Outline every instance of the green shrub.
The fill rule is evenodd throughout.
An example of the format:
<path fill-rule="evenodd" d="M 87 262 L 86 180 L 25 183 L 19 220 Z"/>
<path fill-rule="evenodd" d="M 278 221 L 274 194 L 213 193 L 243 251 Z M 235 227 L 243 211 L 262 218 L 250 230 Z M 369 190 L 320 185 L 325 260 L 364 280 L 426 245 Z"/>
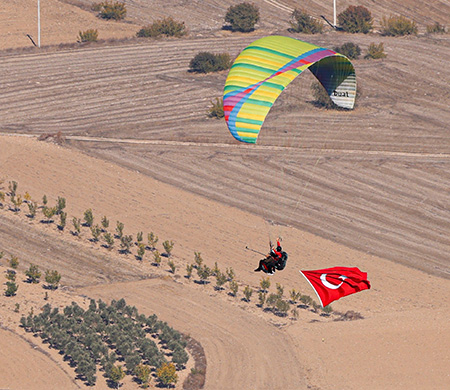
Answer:
<path fill-rule="evenodd" d="M 363 57 L 366 59 L 379 59 L 384 58 L 387 56 L 384 52 L 384 47 L 383 43 L 379 43 L 378 45 L 374 43 L 371 43 L 368 48 L 367 54 Z"/>
<path fill-rule="evenodd" d="M 347 58 L 352 59 L 356 59 L 360 56 L 361 52 L 360 46 L 351 42 L 349 42 L 342 45 L 343 46 L 335 47 L 333 50 L 337 52 L 346 56 Z"/>
<path fill-rule="evenodd" d="M 234 6 L 230 6 L 227 11 L 225 18 L 225 22 L 231 24 L 231 30 L 233 31 L 248 32 L 253 31 L 256 24 L 259 20 L 259 9 L 254 5 L 250 3 L 245 2 Z"/>
<path fill-rule="evenodd" d="M 35 284 L 39 283 L 39 280 L 42 274 L 39 270 L 37 265 L 31 264 L 29 268 L 25 273 L 25 274 L 28 278 L 28 281 L 31 283 L 35 283 Z"/>
<path fill-rule="evenodd" d="M 347 9 L 338 15 L 338 24 L 342 27 L 344 31 L 352 33 L 363 33 L 365 34 L 371 31 L 373 27 L 373 19 L 369 10 L 363 6 L 349 6 Z"/>
<path fill-rule="evenodd" d="M 220 119 L 224 117 L 223 100 L 223 98 L 216 98 L 215 101 L 211 101 L 211 106 L 208 111 L 208 117 Z"/>
<path fill-rule="evenodd" d="M 301 9 L 295 9 L 291 15 L 291 19 L 289 23 L 291 27 L 289 30 L 293 32 L 311 34 L 322 33 L 324 27 L 322 22 L 310 16 L 305 10 Z"/>
<path fill-rule="evenodd" d="M 167 17 L 156 21 L 152 24 L 148 26 L 143 27 L 135 34 L 139 37 L 152 37 L 154 38 L 159 37 L 162 35 L 174 37 L 179 37 L 183 36 L 187 34 L 187 30 L 185 26 L 184 22 L 179 22 L 175 20 L 171 17 Z"/>
<path fill-rule="evenodd" d="M 92 7 L 93 10 L 99 12 L 98 17 L 109 20 L 111 19 L 116 20 L 120 20 L 124 19 L 127 13 L 125 3 L 121 2 L 106 1 L 101 3 L 95 4 Z"/>
<path fill-rule="evenodd" d="M 444 34 L 446 33 L 446 29 L 445 26 L 441 25 L 437 22 L 436 22 L 432 25 L 427 26 L 427 33 L 430 34 Z"/>
<path fill-rule="evenodd" d="M 18 288 L 17 284 L 14 282 L 12 282 L 8 281 L 7 283 L 6 281 L 6 286 L 5 295 L 9 297 L 13 296 L 15 295 Z"/>
<path fill-rule="evenodd" d="M 418 32 L 417 26 L 415 22 L 410 20 L 405 17 L 400 15 L 401 16 L 390 16 L 389 18 L 383 17 L 381 24 L 382 29 L 381 30 L 381 34 L 387 36 L 396 36 L 413 35 L 417 35 L 417 30 Z"/>
<path fill-rule="evenodd" d="M 96 42 L 98 38 L 98 30 L 96 29 L 89 29 L 85 31 L 84 32 L 80 31 L 79 32 L 78 42 Z"/>
<path fill-rule="evenodd" d="M 228 53 L 214 54 L 210 52 L 200 52 L 191 60 L 189 65 L 190 71 L 200 73 L 207 73 L 225 70 L 230 68 L 232 64 L 231 58 Z"/>

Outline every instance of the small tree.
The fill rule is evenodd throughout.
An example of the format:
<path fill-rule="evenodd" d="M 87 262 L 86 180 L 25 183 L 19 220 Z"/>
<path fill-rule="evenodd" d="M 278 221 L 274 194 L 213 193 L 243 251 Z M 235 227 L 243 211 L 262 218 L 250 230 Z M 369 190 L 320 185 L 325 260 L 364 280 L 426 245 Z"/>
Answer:
<path fill-rule="evenodd" d="M 225 18 L 225 22 L 231 24 L 231 30 L 233 31 L 248 32 L 253 31 L 256 24 L 260 19 L 258 7 L 250 3 L 244 2 L 234 6 L 230 6 L 227 11 Z"/>
<path fill-rule="evenodd" d="M 13 211 L 16 213 L 17 213 L 21 210 L 20 209 L 21 204 L 22 206 L 23 200 L 21 196 L 22 195 L 17 195 L 16 197 L 12 198 L 12 201 L 14 205 L 14 207 Z"/>
<path fill-rule="evenodd" d="M 51 290 L 55 290 L 58 288 L 61 277 L 61 274 L 57 273 L 59 272 L 55 270 L 46 270 L 45 275 L 45 280 L 48 286 Z"/>
<path fill-rule="evenodd" d="M 192 276 L 192 274 L 194 267 L 192 264 L 188 264 L 186 267 L 186 275 L 189 280 Z"/>
<path fill-rule="evenodd" d="M 136 242 L 139 247 L 140 242 L 141 244 L 143 240 L 143 232 L 138 232 L 136 238 Z"/>
<path fill-rule="evenodd" d="M 110 369 L 108 373 L 107 373 L 110 380 L 115 384 L 116 388 L 119 388 L 121 382 L 125 376 L 125 373 L 122 367 L 123 366 L 117 366 L 113 365 Z"/>
<path fill-rule="evenodd" d="M 172 256 L 171 255 L 171 252 L 173 248 L 174 244 L 173 241 L 169 241 L 167 240 L 163 242 L 163 246 L 168 257 Z"/>
<path fill-rule="evenodd" d="M 57 215 L 61 214 L 61 213 L 66 206 L 66 199 L 62 197 L 58 196 L 57 201 L 56 209 L 56 213 Z"/>
<path fill-rule="evenodd" d="M 158 236 L 157 236 L 152 232 L 150 232 L 147 236 L 148 245 L 151 250 L 154 250 L 156 245 L 158 241 Z"/>
<path fill-rule="evenodd" d="M 253 292 L 253 289 L 249 286 L 247 285 L 244 289 L 244 293 L 243 291 L 245 298 L 245 299 L 248 303 L 250 300 L 250 298 Z"/>
<path fill-rule="evenodd" d="M 291 26 L 290 31 L 294 32 L 299 33 L 311 34 L 322 33 L 324 26 L 322 22 L 314 18 L 305 11 L 307 10 L 299 9 L 295 9 L 291 15 L 290 26 Z"/>
<path fill-rule="evenodd" d="M 366 59 L 379 59 L 384 58 L 387 56 L 384 52 L 384 47 L 383 43 L 379 43 L 378 45 L 374 43 L 371 43 L 368 48 L 367 53 L 364 57 Z"/>
<path fill-rule="evenodd" d="M 26 273 L 24 274 L 28 277 L 28 281 L 35 284 L 39 283 L 39 280 L 42 274 L 41 273 L 39 270 L 37 265 L 31 264 L 28 270 L 24 272 Z"/>
<path fill-rule="evenodd" d="M 174 364 L 172 363 L 163 363 L 160 368 L 156 371 L 156 374 L 160 382 L 165 386 L 172 385 L 170 384 L 175 384 L 178 380 L 178 376 L 176 372 L 176 368 Z"/>
<path fill-rule="evenodd" d="M 266 296 L 267 296 L 265 292 L 260 291 L 258 294 L 259 306 L 262 307 L 263 307 L 266 301 Z"/>
<path fill-rule="evenodd" d="M 171 259 L 169 259 L 168 262 L 168 264 L 172 273 L 175 274 L 176 268 L 176 266 L 173 260 Z"/>
<path fill-rule="evenodd" d="M 7 281 L 6 284 L 5 296 L 10 297 L 15 295 L 18 289 L 18 287 L 16 283 L 15 282 Z"/>
<path fill-rule="evenodd" d="M 413 35 L 417 35 L 418 29 L 416 23 L 412 21 L 401 15 L 399 16 L 391 16 L 387 18 L 383 16 L 381 23 L 381 35 L 388 36 L 398 36 Z"/>
<path fill-rule="evenodd" d="M 217 290 L 221 290 L 224 288 L 222 287 L 227 281 L 227 276 L 219 270 L 220 271 L 216 272 L 216 288 Z"/>
<path fill-rule="evenodd" d="M 74 228 L 74 235 L 79 235 L 81 231 L 81 219 L 79 218 L 73 217 L 72 221 Z"/>
<path fill-rule="evenodd" d="M 199 252 L 194 252 L 194 258 L 196 265 L 197 268 L 202 266 L 203 260 L 201 256 L 201 253 Z"/>
<path fill-rule="evenodd" d="M 98 226 L 100 225 L 90 226 L 91 233 L 93 238 L 92 237 L 92 241 L 97 242 L 98 242 L 99 238 L 101 234 L 101 228 Z"/>
<path fill-rule="evenodd" d="M 370 12 L 366 7 L 362 6 L 349 6 L 346 10 L 338 15 L 338 24 L 342 27 L 344 31 L 352 33 L 362 33 L 366 34 L 370 32 L 373 28 L 373 19 Z"/>
<path fill-rule="evenodd" d="M 239 286 L 237 282 L 233 280 L 231 281 L 230 281 L 229 285 L 231 292 L 233 296 L 236 296 L 238 291 Z"/>
<path fill-rule="evenodd" d="M 151 370 L 150 366 L 141 363 L 137 365 L 134 369 L 134 374 L 141 384 L 143 388 L 147 388 L 149 385 L 150 376 Z"/>
<path fill-rule="evenodd" d="M 159 266 L 161 264 L 162 258 L 159 252 L 160 251 L 155 250 L 153 253 L 154 259 L 153 258 L 153 263 L 157 266 Z"/>
<path fill-rule="evenodd" d="M 216 98 L 215 101 L 211 101 L 211 106 L 208 111 L 208 117 L 213 118 L 220 119 L 224 117 L 223 100 L 223 98 Z"/>
<path fill-rule="evenodd" d="M 197 273 L 202 283 L 202 284 L 206 284 L 208 279 L 211 275 L 211 270 L 208 266 L 205 265 L 197 267 Z"/>
<path fill-rule="evenodd" d="M 143 243 L 139 243 L 137 252 L 137 256 L 139 260 L 143 260 L 143 258 L 145 254 L 145 245 Z"/>
<path fill-rule="evenodd" d="M 104 217 L 101 220 L 101 224 L 103 229 L 106 230 L 109 226 L 109 221 L 107 217 L 106 216 L 102 216 Z"/>
<path fill-rule="evenodd" d="M 320 82 L 314 82 L 311 84 L 311 88 L 314 99 L 314 104 L 319 107 L 322 107 L 328 109 L 333 109 L 337 108 L 336 104 L 333 102 L 325 89 Z"/>
<path fill-rule="evenodd" d="M 361 52 L 360 46 L 351 42 L 348 42 L 338 47 L 335 47 L 334 50 L 335 51 L 339 53 L 344 55 L 350 59 L 356 59 L 360 56 Z"/>
<path fill-rule="evenodd" d="M 16 269 L 18 268 L 19 262 L 18 257 L 16 256 L 11 256 L 10 261 L 9 259 L 9 264 L 11 268 Z"/>
<path fill-rule="evenodd" d="M 7 269 L 9 270 L 5 271 L 7 272 L 6 276 L 7 280 L 14 281 L 16 280 L 16 271 L 12 270 Z"/>
<path fill-rule="evenodd" d="M 79 43 L 90 42 L 96 42 L 98 39 L 98 30 L 96 29 L 90 29 L 83 31 L 79 31 L 78 40 Z"/>
<path fill-rule="evenodd" d="M 63 211 L 59 213 L 60 219 L 60 221 L 58 225 L 58 229 L 62 231 L 65 227 L 66 225 L 67 213 Z"/>
<path fill-rule="evenodd" d="M 94 4 L 93 9 L 99 11 L 98 17 L 105 19 L 111 20 L 121 20 L 125 18 L 127 12 L 126 8 L 125 3 L 121 2 L 106 1 L 99 4 Z"/>
<path fill-rule="evenodd" d="M 216 54 L 209 52 L 200 52 L 192 59 L 191 59 L 189 67 L 191 72 L 204 73 L 216 72 L 228 69 L 231 67 L 232 63 L 230 55 L 227 53 Z"/>
<path fill-rule="evenodd" d="M 167 17 L 162 19 L 157 20 L 149 26 L 142 27 L 137 33 L 137 37 L 141 37 L 146 38 L 150 37 L 155 38 L 159 37 L 162 35 L 169 37 L 181 37 L 187 34 L 187 30 L 184 22 L 179 22 L 175 20 L 171 17 Z"/>
<path fill-rule="evenodd" d="M 133 242 L 133 239 L 131 235 L 124 235 L 123 237 L 122 235 L 120 246 L 121 244 L 122 252 L 126 254 L 129 253 L 130 253 L 130 248 Z"/>
<path fill-rule="evenodd" d="M 117 220 L 116 227 L 116 236 L 119 240 L 120 239 L 123 237 L 123 233 L 124 225 L 122 222 L 118 221 Z"/>
<path fill-rule="evenodd" d="M 49 207 L 45 206 L 42 210 L 43 213 L 46 218 L 46 223 L 52 223 L 53 221 L 53 217 L 56 213 L 56 207 Z"/>
<path fill-rule="evenodd" d="M 48 204 L 48 200 L 46 195 L 44 193 L 42 200 L 42 201 L 44 207 Z"/>
<path fill-rule="evenodd" d="M 93 224 L 94 218 L 92 209 L 87 209 L 84 213 L 84 218 L 85 224 L 87 227 L 91 227 Z"/>
<path fill-rule="evenodd" d="M 112 234 L 108 232 L 106 232 L 103 237 L 106 243 L 106 245 L 108 249 L 112 249 L 112 248 L 114 244 L 114 239 Z"/>
<path fill-rule="evenodd" d="M 226 269 L 226 273 L 227 275 L 228 281 L 230 281 L 234 280 L 235 276 L 235 273 L 232 267 Z"/>
<path fill-rule="evenodd" d="M 15 197 L 17 191 L 18 185 L 19 184 L 15 181 L 10 181 L 8 186 L 9 190 L 9 194 L 11 197 Z"/>
<path fill-rule="evenodd" d="M 260 282 L 261 289 L 263 292 L 267 292 L 270 287 L 270 282 L 269 277 L 265 278 L 262 278 Z"/>
<path fill-rule="evenodd" d="M 436 22 L 432 25 L 428 25 L 426 28 L 428 34 L 445 34 L 446 32 L 446 27 L 438 22 Z"/>
<path fill-rule="evenodd" d="M 301 293 L 296 291 L 297 290 L 293 289 L 289 292 L 292 303 L 296 303 L 299 299 L 301 297 Z"/>

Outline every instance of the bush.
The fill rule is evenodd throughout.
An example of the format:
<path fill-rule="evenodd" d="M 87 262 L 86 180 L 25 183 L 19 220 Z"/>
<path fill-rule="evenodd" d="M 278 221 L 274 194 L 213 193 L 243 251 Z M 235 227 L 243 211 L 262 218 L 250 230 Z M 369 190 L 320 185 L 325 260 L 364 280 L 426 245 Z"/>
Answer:
<path fill-rule="evenodd" d="M 360 56 L 361 52 L 360 46 L 351 42 L 349 42 L 342 45 L 343 46 L 335 47 L 333 50 L 337 52 L 346 56 L 347 58 L 352 59 L 356 59 Z"/>
<path fill-rule="evenodd" d="M 417 30 L 418 32 L 417 26 L 415 22 L 410 20 L 403 16 L 391 16 L 388 18 L 384 17 L 382 18 L 381 27 L 382 27 L 381 34 L 387 36 L 396 36 L 413 35 L 417 35 Z"/>
<path fill-rule="evenodd" d="M 314 82 L 311 86 L 312 92 L 315 100 L 314 101 L 315 105 L 329 109 L 336 108 L 338 108 L 337 107 L 328 94 L 323 86 L 318 82 Z"/>
<path fill-rule="evenodd" d="M 352 33 L 363 33 L 365 34 L 369 32 L 373 29 L 373 19 L 369 10 L 363 6 L 349 6 L 346 10 L 338 15 L 338 20 L 339 24 L 343 29 L 344 31 Z"/>
<path fill-rule="evenodd" d="M 155 38 L 162 35 L 174 37 L 179 37 L 183 36 L 187 34 L 187 30 L 185 26 L 184 22 L 178 22 L 171 17 L 167 17 L 156 21 L 152 24 L 148 26 L 143 27 L 135 34 L 139 37 L 151 37 Z"/>
<path fill-rule="evenodd" d="M 25 274 L 28 278 L 28 281 L 31 283 L 39 283 L 39 280 L 42 274 L 39 270 L 37 265 L 31 264 L 29 268 L 25 273 Z"/>
<path fill-rule="evenodd" d="M 436 33 L 439 34 L 444 34 L 446 33 L 446 29 L 445 26 L 441 25 L 437 22 L 436 22 L 432 25 L 427 26 L 427 33 L 430 34 Z"/>
<path fill-rule="evenodd" d="M 231 30 L 233 31 L 248 32 L 253 31 L 256 24 L 259 20 L 259 8 L 250 3 L 245 2 L 239 4 L 235 6 L 230 6 L 227 11 L 225 18 L 225 22 L 231 24 Z"/>
<path fill-rule="evenodd" d="M 189 65 L 190 71 L 200 73 L 207 73 L 225 70 L 230 68 L 232 64 L 231 58 L 228 53 L 214 54 L 210 52 L 200 52 L 191 60 Z"/>
<path fill-rule="evenodd" d="M 384 47 L 383 43 L 378 44 L 378 45 L 374 43 L 371 43 L 368 48 L 367 54 L 363 57 L 366 59 L 377 59 L 384 58 L 387 56 L 384 52 Z"/>
<path fill-rule="evenodd" d="M 291 27 L 289 30 L 293 32 L 311 34 L 322 33 L 324 27 L 322 22 L 311 17 L 305 10 L 299 9 L 295 9 L 291 15 L 291 20 L 289 23 Z"/>
<path fill-rule="evenodd" d="M 17 284 L 14 282 L 12 282 L 8 281 L 7 283 L 6 281 L 6 285 L 5 296 L 6 296 L 10 297 L 15 295 L 18 288 Z"/>
<path fill-rule="evenodd" d="M 111 19 L 116 20 L 120 20 L 124 19 L 127 13 L 125 3 L 119 2 L 105 1 L 105 2 L 94 4 L 92 7 L 93 10 L 99 12 L 98 17 L 109 20 Z"/>
<path fill-rule="evenodd" d="M 48 288 L 52 289 L 50 290 L 55 290 L 57 289 L 61 278 L 61 274 L 57 273 L 59 272 L 55 270 L 47 270 L 45 273 L 45 280 L 48 285 Z"/>
<path fill-rule="evenodd" d="M 96 29 L 89 29 L 85 31 L 84 32 L 80 31 L 79 32 L 78 42 L 96 42 L 98 38 L 98 30 Z"/>
<path fill-rule="evenodd" d="M 211 101 L 212 106 L 209 108 L 208 112 L 208 116 L 212 118 L 215 118 L 220 119 L 224 117 L 223 100 L 223 98 L 216 98 L 215 101 Z"/>

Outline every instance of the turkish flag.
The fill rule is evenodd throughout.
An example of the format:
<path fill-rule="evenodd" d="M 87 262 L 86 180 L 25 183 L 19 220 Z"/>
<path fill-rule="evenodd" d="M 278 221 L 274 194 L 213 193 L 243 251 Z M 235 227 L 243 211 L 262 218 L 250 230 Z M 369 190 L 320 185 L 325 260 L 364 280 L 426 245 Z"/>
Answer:
<path fill-rule="evenodd" d="M 334 267 L 328 269 L 305 271 L 300 271 L 314 289 L 323 307 L 340 298 L 363 290 L 370 289 L 370 283 L 367 279 L 367 273 L 361 271 L 355 267 L 351 268 L 347 267 Z"/>

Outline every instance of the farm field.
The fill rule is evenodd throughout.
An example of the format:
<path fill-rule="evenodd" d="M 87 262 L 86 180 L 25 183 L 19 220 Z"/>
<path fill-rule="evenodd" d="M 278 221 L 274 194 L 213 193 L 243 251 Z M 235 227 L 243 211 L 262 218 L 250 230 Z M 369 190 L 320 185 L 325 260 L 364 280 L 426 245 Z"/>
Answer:
<path fill-rule="evenodd" d="M 447 23 L 450 7 L 447 1 L 432 0 L 424 8 L 418 1 L 363 3 L 377 19 L 395 13 L 413 17 L 419 24 L 419 36 L 395 38 L 371 34 L 348 34 L 329 31 L 315 36 L 287 32 L 289 16 L 297 1 L 257 0 L 262 16 L 258 29 L 246 35 L 221 29 L 226 8 L 241 1 L 129 1 L 126 22 L 105 22 L 95 17 L 87 0 L 44 1 L 43 50 L 30 48 L 28 20 L 35 16 L 35 0 L 16 0 L 0 5 L 0 12 L 8 23 L 0 23 L 0 191 L 8 192 L 8 181 L 18 181 L 20 193 L 28 192 L 38 203 L 44 194 L 54 203 L 59 195 L 67 199 L 68 222 L 91 207 L 99 220 L 103 215 L 124 223 L 128 234 L 154 231 L 162 240 L 173 240 L 176 272 L 170 272 L 166 257 L 159 268 L 151 264 L 149 253 L 141 262 L 133 255 L 109 251 L 91 240 L 87 230 L 79 237 L 25 216 L 26 204 L 16 216 L 7 206 L 0 209 L 0 271 L 5 273 L 9 256 L 18 255 L 22 275 L 31 263 L 62 272 L 61 288 L 50 295 L 49 302 L 61 308 L 73 300 L 87 306 L 89 298 L 109 300 L 123 298 L 147 315 L 154 314 L 202 344 L 207 362 L 204 389 L 334 389 L 337 382 L 350 389 L 438 389 L 450 386 L 448 370 L 450 289 L 450 75 L 444 66 L 450 57 L 450 35 L 425 35 L 425 26 L 436 21 Z M 360 93 L 355 111 L 325 110 L 314 105 L 311 88 L 313 77 L 307 71 L 290 84 L 271 109 L 256 145 L 243 145 L 231 137 L 224 121 L 206 117 L 213 100 L 222 96 L 227 71 L 203 76 L 189 72 L 189 62 L 199 51 L 228 52 L 233 58 L 252 41 L 270 34 L 287 35 L 332 49 L 349 41 L 359 44 L 364 55 L 353 61 Z M 45 305 L 43 288 L 20 281 L 17 297 L 0 296 L 0 349 L 7 351 L 0 360 L 7 374 L 0 376 L 0 388 L 87 388 L 57 353 L 19 327 L 20 316 Z M 292 288 L 313 296 L 313 292 L 298 270 L 354 265 L 367 272 L 373 289 L 333 303 L 334 314 L 326 317 L 306 306 L 290 304 L 298 314 L 278 315 L 257 306 L 261 275 L 253 272 L 261 255 L 246 250 L 246 246 L 265 253 L 268 239 L 272 240 L 282 235 L 284 248 L 289 252 L 288 268 L 271 276 L 271 293 L 281 284 L 287 297 Z M 186 277 L 186 266 L 193 262 L 195 252 L 201 252 L 206 264 L 235 271 L 240 290 L 236 296 L 214 287 L 214 280 L 205 285 Z M 185 21 L 190 35 L 180 39 L 141 40 L 134 37 L 138 28 L 166 15 Z M 105 42 L 82 46 L 74 44 L 81 26 L 98 28 Z M 383 42 L 387 58 L 383 60 L 362 59 L 370 44 Z M 333 16 L 323 2 L 312 0 L 305 5 L 316 15 Z M 338 321 L 339 313 L 358 312 L 362 320 Z M 22 363 L 30 373 L 42 368 L 34 381 L 16 369 Z M 255 290 L 249 302 L 242 299 L 245 285 Z M 183 380 L 194 363 L 192 358 L 175 389 L 183 389 Z M 122 388 L 139 389 L 138 384 L 127 378 Z M 109 389 L 102 377 L 94 388 Z M 352 2 L 339 2 L 339 7 L 347 7 Z M 268 369 L 275 360 L 278 369 Z M 367 374 L 361 386 L 361 371 Z"/>

